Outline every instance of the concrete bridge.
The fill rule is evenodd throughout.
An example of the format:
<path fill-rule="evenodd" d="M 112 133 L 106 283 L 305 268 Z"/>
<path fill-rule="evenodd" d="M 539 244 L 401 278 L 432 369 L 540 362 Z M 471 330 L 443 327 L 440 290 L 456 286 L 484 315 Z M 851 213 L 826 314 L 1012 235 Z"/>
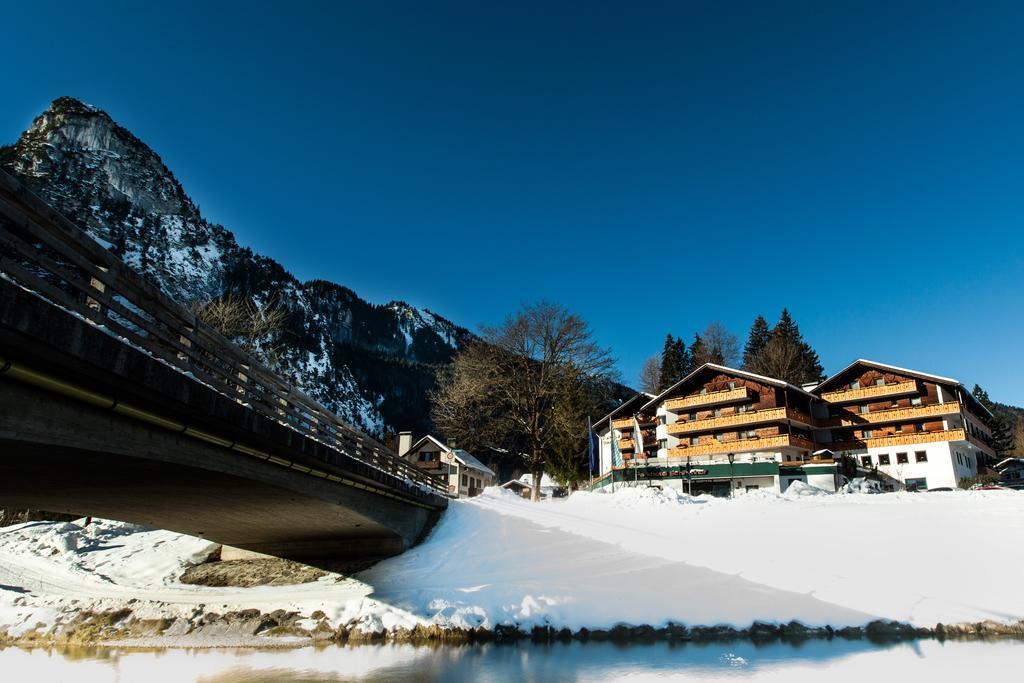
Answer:
<path fill-rule="evenodd" d="M 111 518 L 200 536 L 232 546 L 331 568 L 396 554 L 420 541 L 447 505 L 442 484 L 343 422 L 163 294 L 7 174 L 0 172 L 0 503 L 5 505 Z"/>

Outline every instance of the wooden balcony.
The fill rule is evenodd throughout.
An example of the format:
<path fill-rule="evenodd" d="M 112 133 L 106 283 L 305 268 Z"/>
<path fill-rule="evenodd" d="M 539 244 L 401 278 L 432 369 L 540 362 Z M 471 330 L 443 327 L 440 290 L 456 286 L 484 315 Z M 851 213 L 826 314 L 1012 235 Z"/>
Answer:
<path fill-rule="evenodd" d="M 814 451 L 816 447 L 812 441 L 795 435 L 785 434 L 754 439 L 741 439 L 674 448 L 668 450 L 668 458 L 676 458 L 695 457 L 706 455 L 723 454 L 733 452 L 752 452 L 790 447 Z"/>
<path fill-rule="evenodd" d="M 635 442 L 630 438 L 618 440 L 618 445 L 620 452 L 630 450 L 630 451 L 635 450 Z M 653 436 L 644 440 L 645 447 L 651 446 L 654 442 Z"/>
<path fill-rule="evenodd" d="M 668 410 L 675 411 L 698 407 L 751 400 L 751 391 L 746 386 L 737 388 L 688 396 L 665 401 L 663 405 Z"/>
<path fill-rule="evenodd" d="M 424 470 L 437 470 L 441 469 L 442 462 L 438 460 L 432 460 L 430 461 L 418 461 L 414 463 L 417 468 Z"/>
<path fill-rule="evenodd" d="M 612 427 L 615 429 L 631 429 L 633 426 L 633 420 L 632 416 L 627 418 L 624 418 L 612 420 Z M 649 418 L 638 418 L 641 427 L 648 426 L 652 426 L 655 422 Z M 600 428 L 600 423 L 595 426 L 595 428 Z"/>
<path fill-rule="evenodd" d="M 725 416 L 715 417 L 691 421 L 681 421 L 666 426 L 666 433 L 672 436 L 738 426 L 743 426 L 785 420 L 789 419 L 806 424 L 814 424 L 813 419 L 801 411 L 779 407 L 756 411 L 752 411 Z"/>
<path fill-rule="evenodd" d="M 813 457 L 805 460 L 784 460 L 779 463 L 780 467 L 799 467 L 807 465 L 834 465 L 836 461 L 834 458 Z"/>
<path fill-rule="evenodd" d="M 834 427 L 843 427 L 874 423 L 896 422 L 917 420 L 923 418 L 956 414 L 960 412 L 960 402 L 953 401 L 939 404 L 915 406 L 862 413 L 846 412 L 850 414 L 831 418 L 824 422 L 823 426 Z"/>
<path fill-rule="evenodd" d="M 869 399 L 914 393 L 918 392 L 916 381 L 911 380 L 897 383 L 864 387 L 857 389 L 849 389 L 822 393 L 823 400 L 833 403 L 843 403 L 861 401 Z"/>
<path fill-rule="evenodd" d="M 876 448 L 906 446 L 932 442 L 966 440 L 966 432 L 962 429 L 953 429 L 928 432 L 918 432 L 855 440 L 822 445 L 829 447 L 832 451 L 855 450 L 869 448 Z"/>

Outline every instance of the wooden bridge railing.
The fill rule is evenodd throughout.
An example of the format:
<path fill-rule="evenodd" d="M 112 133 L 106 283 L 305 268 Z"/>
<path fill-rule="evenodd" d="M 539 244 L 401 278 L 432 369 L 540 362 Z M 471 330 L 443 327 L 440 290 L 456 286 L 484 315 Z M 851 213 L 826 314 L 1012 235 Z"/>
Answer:
<path fill-rule="evenodd" d="M 0 274 L 67 311 L 90 322 L 239 403 L 306 436 L 391 475 L 444 493 L 446 484 L 400 458 L 381 443 L 361 433 L 281 378 L 153 285 L 5 172 L 0 171 Z"/>

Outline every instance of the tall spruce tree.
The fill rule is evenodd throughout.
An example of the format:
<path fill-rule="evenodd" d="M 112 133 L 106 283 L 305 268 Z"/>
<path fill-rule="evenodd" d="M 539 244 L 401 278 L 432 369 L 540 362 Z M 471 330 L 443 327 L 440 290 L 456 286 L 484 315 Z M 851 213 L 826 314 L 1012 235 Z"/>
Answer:
<path fill-rule="evenodd" d="M 709 356 L 708 349 L 699 333 L 695 333 L 693 342 L 690 347 L 690 361 L 688 369 L 691 372 L 707 362 L 712 362 Z"/>
<path fill-rule="evenodd" d="M 1014 449 L 1014 436 L 1011 423 L 1004 411 L 990 399 L 986 391 L 976 384 L 971 393 L 982 405 L 992 413 L 992 418 L 985 420 L 992 433 L 990 444 L 997 455 L 998 460 L 1011 455 Z"/>
<path fill-rule="evenodd" d="M 783 309 L 778 322 L 771 331 L 768 339 L 762 348 L 745 360 L 745 368 L 751 371 L 780 379 L 795 384 L 821 381 L 824 377 L 824 372 L 817 354 L 803 338 L 796 323 L 789 314 L 788 309 Z"/>
<path fill-rule="evenodd" d="M 659 380 L 658 391 L 663 391 L 675 383 L 689 372 L 690 364 L 689 354 L 685 344 L 681 338 L 677 339 L 668 333 L 663 349 L 661 359 L 661 368 Z"/>
<path fill-rule="evenodd" d="M 675 362 L 679 370 L 679 375 L 673 383 L 686 376 L 692 369 L 691 357 L 682 338 L 678 338 L 674 345 L 673 351 L 675 355 Z"/>
<path fill-rule="evenodd" d="M 742 369 L 747 370 L 751 370 L 753 361 L 765 348 L 771 336 L 771 330 L 764 316 L 758 315 L 752 325 L 743 353 Z"/>
<path fill-rule="evenodd" d="M 685 369 L 679 368 L 675 351 L 676 341 L 671 334 L 667 334 L 661 357 L 661 368 L 658 387 L 659 392 L 663 391 L 674 383 L 681 370 Z"/>

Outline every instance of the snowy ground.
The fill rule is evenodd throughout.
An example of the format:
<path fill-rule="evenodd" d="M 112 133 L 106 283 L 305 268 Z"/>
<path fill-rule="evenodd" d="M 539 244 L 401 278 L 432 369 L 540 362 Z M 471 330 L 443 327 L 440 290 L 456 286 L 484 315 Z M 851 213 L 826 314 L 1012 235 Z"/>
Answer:
<path fill-rule="evenodd" d="M 454 503 L 425 543 L 352 579 L 330 576 L 305 585 L 250 588 L 213 588 L 183 585 L 176 580 L 184 568 L 210 553 L 207 541 L 108 521 L 84 529 L 72 524 L 34 522 L 0 530 L 0 629 L 16 635 L 64 621 L 77 610 L 103 611 L 129 605 L 135 617 L 177 619 L 168 634 L 186 637 L 204 613 L 249 609 L 298 611 L 310 631 L 318 624 L 312 613 L 323 611 L 321 628 L 347 627 L 367 632 L 434 624 L 447 628 L 501 625 L 607 628 L 619 623 L 749 626 L 753 621 L 782 622 L 797 620 L 807 625 L 857 626 L 882 617 L 923 626 L 992 620 L 1008 623 L 1024 619 L 1024 594 L 998 579 L 1024 564 L 1024 492 L 1002 491 L 869 495 L 800 495 L 752 494 L 733 500 L 679 496 L 650 489 L 625 489 L 612 494 L 577 493 L 569 499 L 530 503 L 499 489 L 489 489 L 483 497 Z"/>

